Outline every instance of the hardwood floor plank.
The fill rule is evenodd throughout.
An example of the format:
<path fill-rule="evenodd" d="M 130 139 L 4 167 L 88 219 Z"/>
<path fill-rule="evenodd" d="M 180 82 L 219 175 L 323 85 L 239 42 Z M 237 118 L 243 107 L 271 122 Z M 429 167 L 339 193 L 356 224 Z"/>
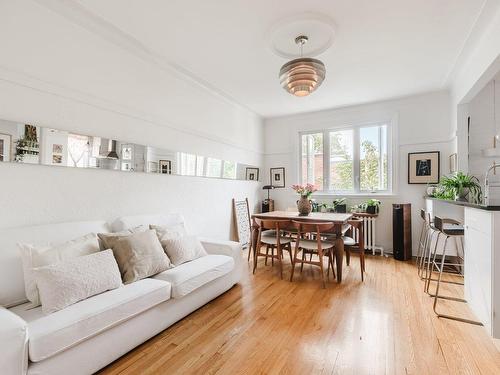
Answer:
<path fill-rule="evenodd" d="M 293 282 L 288 281 L 290 269 L 289 260 L 284 267 L 284 280 L 279 279 L 277 267 L 265 266 L 263 260 L 259 262 L 256 273 L 252 275 L 250 264 L 244 264 L 244 277 L 240 284 L 121 358 L 101 371 L 102 374 L 340 374 L 419 374 L 500 374 L 500 353 L 483 328 L 437 318 L 432 309 L 432 299 L 423 292 L 423 282 L 418 278 L 414 264 L 376 256 L 367 256 L 365 282 L 361 283 L 358 258 L 353 255 L 350 267 L 345 266 L 342 285 L 330 280 L 326 289 L 321 289 L 320 274 L 315 267 L 305 266 L 303 273 L 297 272 Z M 439 307 L 448 312 L 470 316 L 467 306 L 458 302 L 440 301 Z M 442 292 L 458 296 L 462 293 L 461 287 L 446 285 Z"/>

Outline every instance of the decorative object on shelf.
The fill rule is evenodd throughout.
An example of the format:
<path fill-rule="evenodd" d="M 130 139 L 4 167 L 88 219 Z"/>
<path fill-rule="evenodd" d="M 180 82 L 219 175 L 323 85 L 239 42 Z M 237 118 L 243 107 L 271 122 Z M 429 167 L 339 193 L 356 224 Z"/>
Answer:
<path fill-rule="evenodd" d="M 52 164 L 62 164 L 63 158 L 63 145 L 59 144 L 53 144 L 52 147 Z"/>
<path fill-rule="evenodd" d="M 7 162 L 9 162 L 11 157 L 11 149 L 12 139 L 11 135 L 5 134 L 0 134 L 0 161 Z"/>
<path fill-rule="evenodd" d="M 325 77 L 326 69 L 322 61 L 312 58 L 303 58 L 303 47 L 308 42 L 309 38 L 303 35 L 300 35 L 295 38 L 295 43 L 300 47 L 300 57 L 288 62 L 281 67 L 279 75 L 281 86 L 292 95 L 300 97 L 307 96 L 317 89 L 322 83 Z"/>
<path fill-rule="evenodd" d="M 243 249 L 247 248 L 250 244 L 250 239 L 251 227 L 249 207 L 248 198 L 245 198 L 245 200 L 238 201 L 233 198 L 232 200 L 234 213 L 234 217 L 236 226 L 236 237 L 237 241 L 241 244 Z"/>
<path fill-rule="evenodd" d="M 345 198 L 339 198 L 334 200 L 333 201 L 333 208 L 334 212 L 339 213 L 346 213 L 347 209 L 346 200 Z"/>
<path fill-rule="evenodd" d="M 438 186 L 434 184 L 431 184 L 427 186 L 426 191 L 427 195 L 430 196 L 434 196 L 438 188 Z"/>
<path fill-rule="evenodd" d="M 271 185 L 266 185 L 261 189 L 266 190 L 267 190 L 267 199 L 264 199 L 262 203 L 262 212 L 269 212 L 274 211 L 274 200 L 270 199 L 270 190 L 274 189 L 275 187 Z"/>
<path fill-rule="evenodd" d="M 285 168 L 283 167 L 279 167 L 275 168 L 270 168 L 270 184 L 275 188 L 284 188 L 285 186 Z"/>
<path fill-rule="evenodd" d="M 39 144 L 37 134 L 37 127 L 29 124 L 24 124 L 24 134 L 23 138 L 18 139 L 16 143 L 16 149 L 15 160 L 16 162 L 33 163 L 39 163 Z"/>
<path fill-rule="evenodd" d="M 245 179 L 251 181 L 258 181 L 259 179 L 259 168 L 248 167 L 247 166 L 246 171 Z"/>
<path fill-rule="evenodd" d="M 171 160 L 159 160 L 159 173 L 164 174 L 172 174 L 172 164 Z"/>
<path fill-rule="evenodd" d="M 148 164 L 148 172 L 151 173 L 158 173 L 159 169 L 158 168 L 158 162 L 153 161 L 149 161 Z"/>
<path fill-rule="evenodd" d="M 364 203 L 364 208 L 365 206 L 366 213 L 371 214 L 378 214 L 381 201 L 376 199 L 369 199 L 368 201 Z"/>
<path fill-rule="evenodd" d="M 297 206 L 300 216 L 306 216 L 310 214 L 312 210 L 312 203 L 310 199 L 311 195 L 317 190 L 314 185 L 310 184 L 304 185 L 292 185 L 293 190 L 300 195 L 300 199 L 297 202 Z"/>
<path fill-rule="evenodd" d="M 457 172 L 457 163 L 458 165 L 457 158 L 458 158 L 457 153 L 454 153 L 449 156 L 449 167 L 450 173 L 454 173 Z"/>
<path fill-rule="evenodd" d="M 479 181 L 476 177 L 460 172 L 458 172 L 448 176 L 443 176 L 433 196 L 437 198 L 444 199 L 462 201 L 468 201 L 477 202 L 481 201 L 481 194 L 482 196 L 481 187 Z M 467 197 L 471 194 L 468 200 Z"/>
<path fill-rule="evenodd" d="M 408 184 L 435 184 L 439 183 L 440 173 L 440 151 L 434 151 L 430 152 L 426 152 L 408 153 Z"/>

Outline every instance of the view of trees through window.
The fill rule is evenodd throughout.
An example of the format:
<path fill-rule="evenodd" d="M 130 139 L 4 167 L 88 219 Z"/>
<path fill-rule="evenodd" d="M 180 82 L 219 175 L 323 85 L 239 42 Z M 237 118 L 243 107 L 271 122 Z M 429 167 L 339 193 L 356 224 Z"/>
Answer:
<path fill-rule="evenodd" d="M 301 163 L 302 183 L 313 183 L 319 190 L 351 193 L 385 191 L 389 190 L 389 170 L 387 125 L 370 126 L 320 132 L 301 135 Z M 328 150 L 327 155 L 322 150 Z"/>

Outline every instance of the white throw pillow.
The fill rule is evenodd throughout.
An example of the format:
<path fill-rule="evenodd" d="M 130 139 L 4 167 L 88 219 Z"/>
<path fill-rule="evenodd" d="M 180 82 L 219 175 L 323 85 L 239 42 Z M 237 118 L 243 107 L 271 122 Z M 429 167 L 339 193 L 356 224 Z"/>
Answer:
<path fill-rule="evenodd" d="M 185 228 L 183 224 L 175 224 L 177 225 L 167 226 L 153 225 L 149 225 L 149 228 L 155 230 L 160 241 L 164 239 L 176 238 L 187 235 L 186 229 Z"/>
<path fill-rule="evenodd" d="M 106 291 L 118 288 L 122 285 L 120 273 L 118 266 L 111 250 L 106 250 L 101 252 L 79 257 L 73 259 L 34 269 L 34 273 L 39 292 L 42 305 L 42 311 L 47 314 L 55 312 L 75 303 Z"/>
<path fill-rule="evenodd" d="M 40 305 L 40 300 L 35 278 L 34 280 L 33 269 L 35 268 L 53 264 L 74 258 L 95 253 L 99 251 L 99 242 L 96 234 L 92 233 L 55 246 L 37 247 L 27 244 L 18 244 L 20 251 L 24 274 L 25 290 L 27 298 L 32 304 L 32 308 Z"/>
<path fill-rule="evenodd" d="M 186 235 L 184 236 L 179 236 L 171 238 L 166 238 L 160 241 L 164 249 L 171 261 L 174 266 L 177 266 L 184 263 L 207 255 L 207 253 L 201 243 L 196 236 L 190 235 Z"/>

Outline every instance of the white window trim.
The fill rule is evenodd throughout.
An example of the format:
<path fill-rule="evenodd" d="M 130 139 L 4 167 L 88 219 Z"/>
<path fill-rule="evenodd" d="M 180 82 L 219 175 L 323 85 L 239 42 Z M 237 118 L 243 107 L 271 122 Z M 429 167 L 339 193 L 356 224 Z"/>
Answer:
<path fill-rule="evenodd" d="M 329 144 L 330 140 L 329 133 L 333 131 L 349 130 L 354 129 L 354 142 L 353 149 L 354 169 L 355 187 L 359 186 L 359 138 L 358 133 L 360 128 L 374 126 L 387 125 L 388 163 L 388 190 L 379 190 L 374 192 L 358 190 L 353 191 L 331 190 L 325 190 L 324 187 L 330 180 L 330 157 L 323 157 L 323 172 L 324 184 L 323 189 L 318 190 L 314 195 L 319 196 L 346 196 L 369 197 L 377 196 L 381 197 L 386 196 L 396 196 L 397 194 L 399 147 L 397 127 L 398 119 L 398 115 L 396 114 L 391 117 L 374 121 L 353 123 L 340 126 L 333 126 L 321 129 L 298 131 L 297 154 L 296 160 L 298 180 L 302 182 L 302 164 L 301 160 L 302 156 L 302 135 L 323 133 L 323 152 L 329 149 Z"/>

